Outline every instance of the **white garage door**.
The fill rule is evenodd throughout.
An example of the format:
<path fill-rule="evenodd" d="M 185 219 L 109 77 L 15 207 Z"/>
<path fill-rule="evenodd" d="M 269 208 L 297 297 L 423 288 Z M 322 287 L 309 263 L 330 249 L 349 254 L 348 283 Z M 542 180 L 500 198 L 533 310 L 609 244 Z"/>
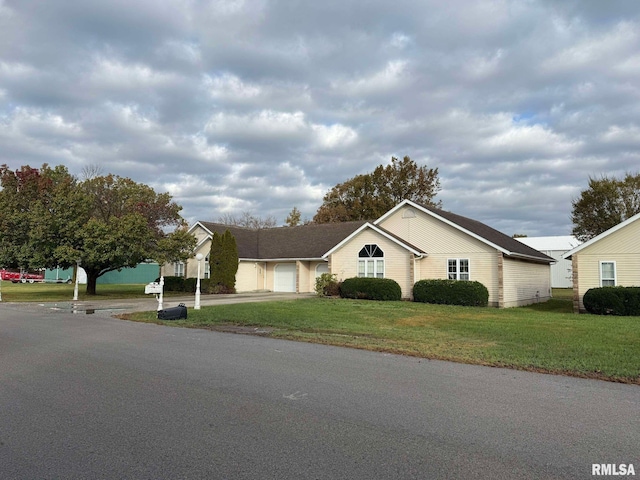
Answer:
<path fill-rule="evenodd" d="M 296 264 L 280 264 L 275 266 L 274 291 L 279 292 L 296 292 Z"/>

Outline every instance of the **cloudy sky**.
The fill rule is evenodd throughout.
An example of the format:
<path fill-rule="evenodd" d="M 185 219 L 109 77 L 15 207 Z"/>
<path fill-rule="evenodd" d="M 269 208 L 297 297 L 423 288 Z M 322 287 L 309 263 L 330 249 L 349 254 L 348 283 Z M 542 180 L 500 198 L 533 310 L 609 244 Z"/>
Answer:
<path fill-rule="evenodd" d="M 439 171 L 443 190 L 437 195 L 446 209 L 484 222 L 508 234 L 563 235 L 570 233 L 571 201 L 586 187 L 589 176 L 619 176 L 640 171 L 640 3 L 633 0 L 378 1 L 328 0 L 317 1 L 275 0 L 0 0 L 0 163 L 14 167 L 64 164 L 79 177 L 87 166 L 100 165 L 103 172 L 127 176 L 174 196 L 187 220 L 215 220 L 224 214 L 274 215 L 281 224 L 294 205 L 311 219 L 333 185 L 404 155 Z"/>

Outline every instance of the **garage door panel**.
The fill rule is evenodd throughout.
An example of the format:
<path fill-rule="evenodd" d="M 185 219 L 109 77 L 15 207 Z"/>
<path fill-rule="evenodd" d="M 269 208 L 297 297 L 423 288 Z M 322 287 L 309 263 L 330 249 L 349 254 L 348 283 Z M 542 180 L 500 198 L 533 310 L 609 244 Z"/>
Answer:
<path fill-rule="evenodd" d="M 279 264 L 275 266 L 274 285 L 274 291 L 279 292 L 296 292 L 296 264 Z"/>

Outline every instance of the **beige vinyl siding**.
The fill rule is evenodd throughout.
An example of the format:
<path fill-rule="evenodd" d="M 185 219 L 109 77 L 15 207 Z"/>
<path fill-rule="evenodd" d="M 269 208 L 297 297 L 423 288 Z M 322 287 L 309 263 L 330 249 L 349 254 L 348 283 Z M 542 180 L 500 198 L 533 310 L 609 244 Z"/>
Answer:
<path fill-rule="evenodd" d="M 448 260 L 456 258 L 461 259 L 469 259 L 470 280 L 482 283 L 489 290 L 489 306 L 498 306 L 499 298 L 498 259 L 498 254 L 494 251 L 478 253 L 477 252 L 469 253 L 441 253 L 431 254 L 417 261 L 416 276 L 416 280 L 429 279 L 448 279 Z"/>
<path fill-rule="evenodd" d="M 542 302 L 546 301 L 551 298 L 551 288 L 549 270 L 548 264 L 539 264 L 508 258 L 504 258 L 503 265 L 504 287 L 504 307 L 512 307 L 526 305 L 533 303 Z"/>
<path fill-rule="evenodd" d="M 410 244 L 420 248 L 429 254 L 450 253 L 462 254 L 495 252 L 495 249 L 449 225 L 423 212 L 405 206 L 379 224 L 383 228 L 395 234 Z M 403 214 L 408 210 L 413 210 L 416 215 L 414 218 L 403 218 Z"/>
<path fill-rule="evenodd" d="M 449 225 L 425 213 L 410 207 L 400 209 L 380 223 L 381 227 L 399 236 L 411 244 L 426 252 L 427 256 L 417 261 L 415 275 L 417 280 L 422 279 L 448 279 L 447 259 L 469 259 L 470 269 L 470 279 L 477 281 L 485 285 L 489 291 L 489 304 L 498 307 L 499 282 L 498 275 L 498 257 L 495 249 Z M 413 210 L 415 217 L 406 216 L 407 210 Z"/>
<path fill-rule="evenodd" d="M 640 254 L 640 243 L 638 240 L 640 237 L 640 220 L 637 220 L 620 229 L 581 250 L 577 255 L 602 255 L 606 256 L 612 254 Z"/>
<path fill-rule="evenodd" d="M 413 284 L 410 272 L 410 262 L 411 254 L 403 247 L 374 231 L 367 228 L 331 255 L 331 273 L 336 274 L 339 280 L 358 276 L 358 255 L 363 246 L 369 244 L 377 244 L 384 254 L 384 278 L 389 278 L 394 280 L 400 285 L 403 298 L 410 298 Z"/>
<path fill-rule="evenodd" d="M 197 240 L 197 244 L 198 244 L 207 238 L 209 234 L 202 228 L 201 227 L 197 227 L 193 232 L 191 232 L 195 237 Z M 210 250 L 210 242 L 209 240 L 207 250 Z"/>
<path fill-rule="evenodd" d="M 310 262 L 308 261 L 297 261 L 297 293 L 306 293 L 310 292 L 311 275 Z"/>
<path fill-rule="evenodd" d="M 248 292 L 262 289 L 263 264 L 260 262 L 251 262 L 239 261 L 238 270 L 236 274 L 236 292 Z"/>
<path fill-rule="evenodd" d="M 588 289 L 600 287 L 600 262 L 615 262 L 616 268 L 615 274 L 617 286 L 640 286 L 640 241 L 640 221 L 636 221 L 584 248 L 573 256 L 577 269 L 574 268 L 574 276 L 578 276 L 574 280 L 574 303 L 577 290 L 578 307 L 579 311 L 584 311 L 583 297 Z"/>

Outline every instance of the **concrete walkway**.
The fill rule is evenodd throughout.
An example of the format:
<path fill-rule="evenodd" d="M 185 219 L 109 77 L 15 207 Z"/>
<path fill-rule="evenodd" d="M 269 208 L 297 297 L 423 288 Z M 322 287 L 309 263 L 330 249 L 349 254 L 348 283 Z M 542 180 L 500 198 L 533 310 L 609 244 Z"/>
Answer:
<path fill-rule="evenodd" d="M 146 298 L 122 299 L 104 300 L 90 300 L 78 301 L 31 303 L 11 303 L 15 306 L 35 305 L 51 310 L 87 314 L 105 314 L 110 315 L 138 311 L 154 311 L 158 309 L 158 303 L 152 294 Z M 201 306 L 256 302 L 300 299 L 314 297 L 313 293 L 304 293 L 300 294 L 292 293 L 264 292 L 251 292 L 247 293 L 212 295 L 201 295 Z M 195 295 L 183 296 L 165 296 L 163 300 L 163 308 L 175 307 L 181 303 L 185 304 L 188 309 L 193 309 L 195 301 Z M 9 305 L 6 301 L 2 304 Z"/>

